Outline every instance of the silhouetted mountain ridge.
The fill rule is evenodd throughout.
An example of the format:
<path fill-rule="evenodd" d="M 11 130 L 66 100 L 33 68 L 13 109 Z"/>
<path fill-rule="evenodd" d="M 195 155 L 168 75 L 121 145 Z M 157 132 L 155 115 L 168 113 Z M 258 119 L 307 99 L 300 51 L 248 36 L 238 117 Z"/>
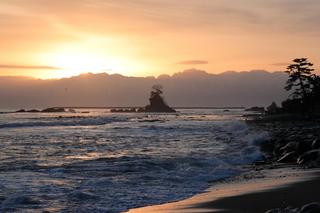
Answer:
<path fill-rule="evenodd" d="M 276 72 L 272 73 L 261 70 L 238 72 L 229 71 L 221 74 L 211 74 L 201 70 L 191 69 L 171 75 L 162 75 L 158 77 L 129 77 L 117 74 L 109 74 L 105 73 L 95 74 L 89 73 L 69 78 L 44 80 L 21 77 L 0 77 L 0 108 L 40 108 L 54 106 L 144 106 L 147 102 L 150 89 L 154 84 L 160 84 L 164 86 L 164 96 L 167 102 L 172 106 L 247 106 L 260 105 L 265 106 L 269 104 L 273 101 L 279 102 L 287 97 L 287 92 L 283 89 L 287 76 L 284 72 Z"/>

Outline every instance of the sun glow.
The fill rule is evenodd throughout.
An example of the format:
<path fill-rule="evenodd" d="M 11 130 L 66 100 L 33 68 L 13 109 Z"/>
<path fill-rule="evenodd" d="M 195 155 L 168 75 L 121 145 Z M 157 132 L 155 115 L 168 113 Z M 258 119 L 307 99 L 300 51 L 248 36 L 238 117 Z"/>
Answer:
<path fill-rule="evenodd" d="M 146 65 L 141 63 L 141 60 L 130 58 L 125 55 L 121 57 L 117 55 L 113 55 L 100 51 L 98 49 L 80 48 L 82 49 L 74 48 L 69 48 L 67 49 L 61 49 L 51 53 L 42 55 L 40 58 L 40 60 L 53 67 L 57 67 L 57 70 L 51 71 L 42 76 L 41 78 L 61 78 L 75 76 L 84 73 L 100 73 L 105 72 L 111 74 L 116 73 L 124 75 L 137 76 L 143 74 L 143 71 L 146 70 Z"/>
<path fill-rule="evenodd" d="M 52 64 L 60 69 L 61 69 L 60 76 L 63 77 L 68 77 L 76 75 L 87 72 L 98 72 L 107 71 L 111 69 L 107 60 L 106 61 L 103 57 L 91 54 L 73 53 L 60 53 L 62 54 L 58 54 L 52 58 Z"/>

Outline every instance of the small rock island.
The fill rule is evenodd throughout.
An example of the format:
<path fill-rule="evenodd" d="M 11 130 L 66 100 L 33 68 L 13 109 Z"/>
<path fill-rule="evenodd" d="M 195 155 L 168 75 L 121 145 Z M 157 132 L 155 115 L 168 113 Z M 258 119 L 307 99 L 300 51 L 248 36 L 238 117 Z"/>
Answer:
<path fill-rule="evenodd" d="M 119 109 L 111 109 L 111 112 L 120 113 L 125 113 L 144 112 L 148 112 L 167 113 L 173 113 L 177 111 L 167 105 L 162 94 L 163 94 L 163 87 L 160 85 L 155 85 L 152 87 L 152 91 L 150 92 L 149 105 L 139 108 Z"/>
<path fill-rule="evenodd" d="M 47 108 L 43 110 L 39 110 L 35 109 L 28 110 L 22 109 L 15 112 L 16 113 L 60 113 L 67 112 L 65 108 L 59 107 L 50 107 L 52 108 Z M 76 112 L 72 109 L 69 109 L 69 112 Z"/>
<path fill-rule="evenodd" d="M 164 100 L 163 95 L 162 97 L 163 91 L 163 87 L 160 85 L 155 85 L 152 87 L 152 91 L 151 91 L 149 100 L 150 104 L 145 107 L 144 110 L 146 112 L 175 112 L 177 111 L 170 107 L 169 107 Z"/>
<path fill-rule="evenodd" d="M 148 105 L 144 107 L 138 107 L 118 108 L 114 108 L 110 110 L 113 113 L 141 113 L 145 112 L 166 113 L 173 113 L 177 111 L 170 107 L 169 107 L 165 101 L 163 95 L 163 87 L 160 85 L 153 85 L 151 93 L 150 91 L 149 105 Z M 64 112 L 76 113 L 76 112 L 73 108 L 66 109 L 62 107 L 53 107 L 42 110 L 38 110 L 36 109 L 28 110 L 23 109 L 13 112 L 16 113 L 66 113 Z"/>

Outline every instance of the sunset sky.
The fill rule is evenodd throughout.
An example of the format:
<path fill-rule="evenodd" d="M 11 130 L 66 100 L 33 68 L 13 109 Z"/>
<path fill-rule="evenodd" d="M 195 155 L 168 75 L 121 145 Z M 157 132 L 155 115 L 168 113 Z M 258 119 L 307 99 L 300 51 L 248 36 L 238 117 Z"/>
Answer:
<path fill-rule="evenodd" d="M 117 73 L 133 76 L 143 76 L 169 74 L 190 68 L 197 68 L 212 73 L 218 73 L 229 70 L 239 71 L 243 70 L 262 69 L 273 71 L 285 69 L 287 63 L 292 59 L 298 57 L 308 57 L 319 70 L 320 64 L 320 0 L 312 0 L 180 0 L 0 0 L 0 75 L 9 75 L 32 76 L 38 78 L 55 78 L 71 76 L 86 72 L 98 72 Z"/>

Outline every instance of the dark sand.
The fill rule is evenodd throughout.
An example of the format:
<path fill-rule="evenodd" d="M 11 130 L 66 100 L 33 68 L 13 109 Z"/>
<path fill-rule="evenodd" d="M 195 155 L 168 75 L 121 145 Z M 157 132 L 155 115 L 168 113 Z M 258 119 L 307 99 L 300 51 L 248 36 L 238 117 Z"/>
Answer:
<path fill-rule="evenodd" d="M 296 207 L 300 207 L 307 203 L 316 202 L 320 202 L 320 174 L 319 170 L 304 170 L 292 168 L 284 168 L 282 169 L 275 169 L 251 172 L 229 180 L 213 183 L 211 187 L 205 192 L 188 199 L 176 202 L 130 210 L 129 213 L 166 212 L 170 213 L 185 212 L 202 212 L 245 213 L 255 213 L 264 212 L 267 210 L 275 208 L 284 208 L 288 206 Z"/>
<path fill-rule="evenodd" d="M 320 202 L 320 178 L 313 178 L 315 179 L 300 182 L 296 183 L 286 186 L 273 189 L 263 192 L 256 192 L 235 196 L 223 198 L 213 201 L 211 201 L 197 205 L 196 204 L 196 208 L 217 209 L 224 209 L 217 212 L 229 213 L 236 212 L 264 212 L 270 209 L 277 208 L 286 208 L 287 206 L 298 207 L 302 206 L 307 203 L 310 203 L 315 201 Z"/>

